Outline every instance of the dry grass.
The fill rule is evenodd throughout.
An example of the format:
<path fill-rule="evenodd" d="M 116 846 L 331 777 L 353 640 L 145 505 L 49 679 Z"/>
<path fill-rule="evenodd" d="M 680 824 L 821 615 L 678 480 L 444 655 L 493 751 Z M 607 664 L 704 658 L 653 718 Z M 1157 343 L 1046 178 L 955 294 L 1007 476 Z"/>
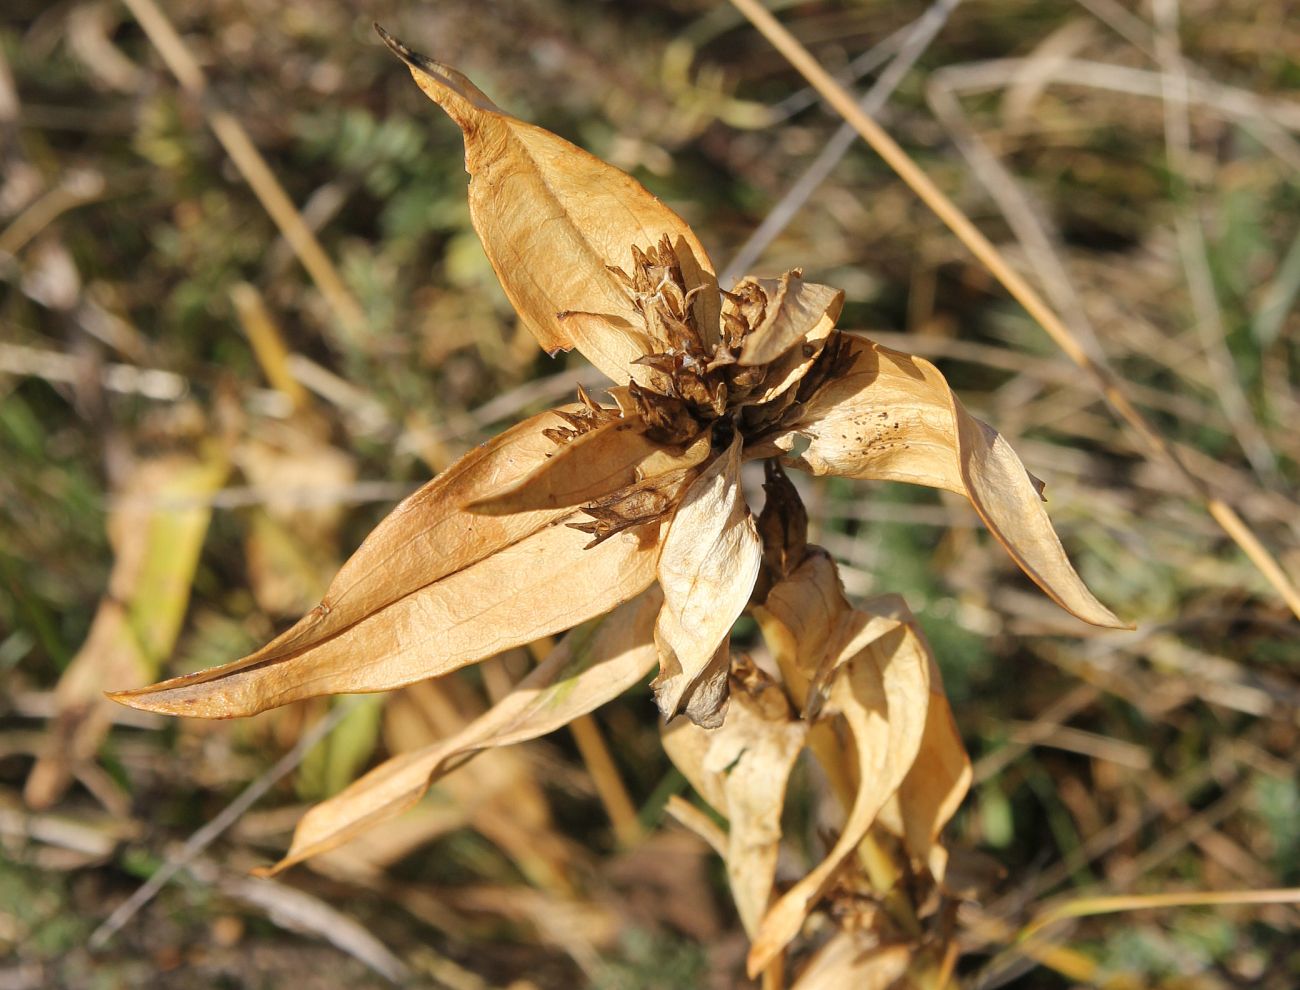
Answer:
<path fill-rule="evenodd" d="M 124 544 L 161 569 L 165 589 L 127 581 L 130 620 L 175 633 L 153 659 L 170 673 L 230 659 L 287 622 L 394 499 L 500 425 L 572 392 L 580 363 L 547 360 L 516 327 L 467 221 L 459 134 L 426 105 L 368 30 L 372 18 L 467 70 L 501 103 L 633 171 L 688 218 L 721 262 L 732 257 L 841 123 L 807 98 L 803 81 L 729 5 L 441 2 L 433 7 L 169 4 L 177 35 L 158 27 L 151 3 L 43 5 L 19 1 L 0 24 L 0 664 L 0 936 L 0 986 L 168 986 L 383 985 L 383 972 L 446 987 L 735 985 L 746 948 L 704 844 L 674 827 L 662 809 L 685 786 L 662 757 L 647 692 L 605 708 L 580 734 L 483 757 L 455 776 L 414 817 L 268 886 L 250 886 L 245 870 L 281 852 L 298 811 L 389 751 L 453 731 L 529 668 L 525 655 L 359 705 L 282 780 L 268 771 L 329 708 L 316 702 L 242 723 L 176 724 L 124 712 L 31 808 L 33 767 L 68 727 L 53 687 L 122 583 Z M 848 289 L 845 325 L 936 360 L 971 407 L 1006 433 L 1048 487 L 1052 516 L 1089 584 L 1138 630 L 1099 634 L 1037 597 L 955 501 L 882 486 L 812 483 L 805 497 L 855 593 L 903 592 L 934 642 L 978 775 L 952 837 L 977 900 L 962 917 L 971 951 L 959 969 L 972 986 L 1293 987 L 1299 975 L 1295 907 L 1222 905 L 1080 916 L 1079 898 L 1272 888 L 1300 884 L 1300 796 L 1294 774 L 1300 690 L 1295 620 L 1274 586 L 1211 518 L 1179 469 L 1156 457 L 905 186 L 864 147 L 854 146 L 761 256 L 760 271 L 803 265 L 811 278 Z M 1116 2 L 959 4 L 881 112 L 885 129 L 1053 307 L 1087 359 L 1103 361 L 1205 491 L 1237 513 L 1292 581 L 1300 573 L 1298 258 L 1300 33 L 1281 2 L 1160 3 L 1136 13 Z M 780 18 L 832 73 L 924 13 L 924 3 L 783 6 Z M 270 790 L 102 948 L 87 947 L 92 930 L 252 781 Z M 198 534 L 107 539 L 106 521 L 134 505 L 148 519 L 185 516 Z M 816 854 L 821 810 L 808 783 L 789 856 Z M 202 484 L 148 465 L 209 465 Z M 202 451 L 224 437 L 227 464 Z"/>

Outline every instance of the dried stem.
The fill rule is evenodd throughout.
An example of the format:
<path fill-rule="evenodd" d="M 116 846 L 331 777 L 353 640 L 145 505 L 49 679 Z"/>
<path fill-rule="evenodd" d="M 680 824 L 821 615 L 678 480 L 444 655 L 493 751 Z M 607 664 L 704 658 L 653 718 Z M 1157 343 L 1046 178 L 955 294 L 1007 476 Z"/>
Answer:
<path fill-rule="evenodd" d="M 1176 907 L 1201 906 L 1300 904 L 1300 887 L 1265 890 L 1207 891 L 1170 892 L 1157 894 L 1086 897 L 1069 901 L 1052 909 L 1029 924 L 1020 934 L 1020 939 L 1028 939 L 1048 925 L 1060 920 L 1101 914 Z"/>
<path fill-rule="evenodd" d="M 310 398 L 305 388 L 289 371 L 290 352 L 276 322 L 257 289 L 249 283 L 241 282 L 231 288 L 230 295 L 238 318 L 252 347 L 258 362 L 271 386 L 287 398 L 296 412 L 304 410 L 310 405 Z"/>
<path fill-rule="evenodd" d="M 992 244 L 885 131 L 861 111 L 851 96 L 820 64 L 757 0 L 730 0 L 851 125 L 1001 283 L 1077 366 L 1090 376 L 1105 399 L 1154 452 L 1176 469 L 1188 487 L 1202 499 L 1208 512 L 1256 566 L 1294 613 L 1300 619 L 1300 593 L 1271 553 L 1231 506 L 1210 492 L 1209 487 L 1186 466 L 1176 452 L 1129 399 L 1118 378 L 1089 355 L 1078 338 Z"/>
<path fill-rule="evenodd" d="M 628 791 L 617 769 L 599 726 L 591 715 L 584 715 L 570 722 L 568 727 L 611 823 L 619 844 L 625 847 L 635 846 L 643 837 L 644 833 Z"/>

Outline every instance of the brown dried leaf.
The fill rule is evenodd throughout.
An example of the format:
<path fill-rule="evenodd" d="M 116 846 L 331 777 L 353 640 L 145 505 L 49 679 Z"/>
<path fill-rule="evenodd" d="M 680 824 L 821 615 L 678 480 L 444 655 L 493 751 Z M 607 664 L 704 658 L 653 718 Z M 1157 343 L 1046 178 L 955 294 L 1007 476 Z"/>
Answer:
<path fill-rule="evenodd" d="M 281 635 L 245 660 L 267 661 L 300 650 L 337 634 L 390 604 L 517 541 L 566 515 L 568 510 L 546 510 L 497 519 L 479 517 L 460 508 L 464 503 L 514 482 L 544 462 L 556 447 L 543 433 L 548 429 L 564 428 L 566 422 L 559 413 L 579 411 L 580 405 L 574 404 L 533 416 L 472 450 L 401 503 L 365 539 L 335 577 L 320 605 Z"/>
<path fill-rule="evenodd" d="M 509 745 L 541 736 L 604 704 L 638 682 L 653 666 L 656 657 L 651 630 L 660 605 L 660 594 L 652 588 L 611 613 L 569 633 L 542 663 L 519 683 L 503 700 L 455 735 L 427 747 L 397 756 L 380 765 L 335 797 L 312 808 L 298 825 L 289 853 L 270 870 L 271 874 L 342 844 L 363 831 L 413 806 L 433 782 L 482 749 Z"/>
<path fill-rule="evenodd" d="M 800 973 L 791 990 L 891 990 L 906 973 L 912 958 L 912 948 L 904 945 L 878 946 L 868 937 L 852 932 L 841 932 L 826 943 Z"/>
<path fill-rule="evenodd" d="M 530 882 L 549 890 L 571 892 L 567 880 L 571 851 L 554 831 L 547 799 L 529 754 L 516 748 L 502 748 L 483 754 L 441 781 L 439 801 L 420 804 L 379 830 L 363 833 L 311 861 L 314 868 L 329 875 L 378 876 L 384 869 L 445 833 L 468 826 L 501 848 Z M 468 684 L 453 678 L 421 681 L 384 696 L 383 739 L 390 755 L 427 747 L 461 731 L 485 710 Z M 487 663 L 499 664 L 509 653 Z"/>
<path fill-rule="evenodd" d="M 775 279 L 747 277 L 731 291 L 739 293 L 747 282 L 757 285 L 768 299 L 767 310 L 761 324 L 752 328 L 744 342 L 737 362 L 743 366 L 768 365 L 805 340 L 822 340 L 829 334 L 842 309 L 844 292 L 825 285 L 804 282 L 799 272 L 791 271 Z"/>
<path fill-rule="evenodd" d="M 847 636 L 849 647 L 829 665 L 834 671 L 823 708 L 824 716 L 841 715 L 851 731 L 858 762 L 858 788 L 838 841 L 824 860 L 778 900 L 764 919 L 747 959 L 751 977 L 762 970 L 798 933 L 808 915 L 827 888 L 842 862 L 860 843 L 879 812 L 902 783 L 917 757 L 924 729 L 929 692 L 929 655 L 920 642 L 900 626 L 860 647 L 862 635 Z M 861 630 L 869 627 L 874 616 L 854 611 L 841 619 Z"/>
<path fill-rule="evenodd" d="M 677 215 L 626 174 L 551 133 L 504 113 L 460 72 L 414 52 L 379 29 L 384 41 L 408 66 L 415 81 L 461 128 L 465 139 L 471 216 L 486 252 L 514 308 L 548 353 L 575 347 L 615 382 L 626 383 L 633 375 L 633 360 L 646 353 L 641 319 L 621 283 L 607 266 L 630 267 L 633 246 L 648 251 L 667 235 L 682 266 L 687 290 L 704 287 L 694 298 L 698 325 L 715 339 L 720 299 L 712 263 L 691 230 Z M 562 320 L 568 311 L 609 318 Z"/>
<path fill-rule="evenodd" d="M 808 518 L 806 509 L 798 493 L 778 460 L 768 459 L 763 461 L 765 473 L 764 491 L 765 503 L 758 520 L 757 527 L 763 546 L 763 559 L 768 580 L 779 581 L 788 577 L 808 557 L 807 540 Z"/>
<path fill-rule="evenodd" d="M 584 553 L 584 535 L 558 522 L 370 614 L 330 638 L 316 640 L 303 649 L 267 659 L 254 657 L 112 697 L 134 708 L 215 719 L 249 715 L 299 699 L 322 695 L 386 690 L 452 671 L 510 648 L 559 632 L 607 611 L 644 590 L 654 580 L 659 541 L 657 525 L 620 534 Z"/>
<path fill-rule="evenodd" d="M 760 683 L 751 691 L 734 686 L 723 725 L 710 731 L 681 720 L 663 733 L 665 751 L 694 788 L 730 823 L 724 859 L 735 903 L 746 931 L 753 937 L 767 908 L 774 883 L 781 832 L 780 822 L 788 779 L 805 740 L 808 724 L 793 716 L 781 690 L 772 682 Z"/>
<path fill-rule="evenodd" d="M 463 503 L 516 480 L 544 462 L 555 447 L 543 431 L 566 426 L 561 413 L 579 410 L 581 406 L 571 405 L 532 417 L 471 451 L 401 503 L 375 528 L 335 577 L 321 603 L 289 629 L 252 654 L 218 670 L 271 665 L 340 636 L 368 618 L 412 594 L 475 563 L 565 517 L 570 509 L 546 510 L 498 518 L 479 517 L 458 507 Z"/>
<path fill-rule="evenodd" d="M 639 417 L 629 417 L 604 424 L 566 443 L 527 475 L 467 505 L 471 512 L 494 515 L 577 506 L 593 501 L 636 483 L 646 477 L 692 465 L 683 452 L 670 452 L 644 434 L 645 424 Z M 690 450 L 696 464 L 708 454 L 707 441 Z"/>
<path fill-rule="evenodd" d="M 900 597 L 891 594 L 864 604 L 862 610 L 901 622 L 906 636 L 928 655 L 930 693 L 925 725 L 919 751 L 910 771 L 894 796 L 880 812 L 879 822 L 904 840 L 905 847 L 916 861 L 926 866 L 937 881 L 943 881 L 947 853 L 936 844 L 939 834 L 964 800 L 972 779 L 972 767 L 945 693 L 939 668 L 925 638 L 908 607 Z"/>
<path fill-rule="evenodd" d="M 834 561 L 820 548 L 810 547 L 807 557 L 786 579 L 775 584 L 762 605 L 752 610 L 765 640 L 775 655 L 789 657 L 805 679 L 810 680 L 822 665 L 822 660 L 844 616 L 852 610 L 845 596 Z M 801 705 L 807 703 L 801 692 L 797 692 L 794 700 Z"/>
<path fill-rule="evenodd" d="M 967 496 L 987 526 L 1024 571 L 1052 599 L 1079 618 L 1102 627 L 1129 628 L 1094 597 L 1071 566 L 1045 512 L 1033 480 L 1005 439 L 966 411 L 932 363 L 853 337 L 849 345 L 853 363 L 847 373 L 831 380 L 808 400 L 798 421 L 778 443 L 789 444 L 797 433 L 812 441 L 806 452 L 789 462 L 817 474 L 834 474 L 855 478 L 901 481 L 945 489 Z"/>
<path fill-rule="evenodd" d="M 708 728 L 720 724 L 726 693 L 729 631 L 747 603 L 761 564 L 761 543 L 740 487 L 740 438 L 738 433 L 727 451 L 718 455 L 690 486 L 669 525 L 658 567 L 658 580 L 664 592 L 664 603 L 654 633 L 660 652 L 660 673 L 653 684 L 657 705 L 666 720 L 684 711 L 693 722 Z"/>

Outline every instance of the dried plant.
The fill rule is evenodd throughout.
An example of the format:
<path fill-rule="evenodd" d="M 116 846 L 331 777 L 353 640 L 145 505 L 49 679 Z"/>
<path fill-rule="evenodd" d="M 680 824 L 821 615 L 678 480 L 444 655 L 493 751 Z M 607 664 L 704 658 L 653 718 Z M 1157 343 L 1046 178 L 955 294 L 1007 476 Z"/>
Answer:
<path fill-rule="evenodd" d="M 799 269 L 721 290 L 708 256 L 689 226 L 630 177 L 556 136 L 505 114 L 464 76 L 381 33 L 423 89 L 464 131 L 472 219 L 503 286 L 521 318 L 549 353 L 576 348 L 612 380 L 609 406 L 580 391 L 577 402 L 532 417 L 466 455 L 393 510 L 347 562 L 316 609 L 265 647 L 234 663 L 112 696 L 138 709 L 209 718 L 238 717 L 326 693 L 383 691 L 442 674 L 569 629 L 546 660 L 493 708 L 453 737 L 387 761 L 305 816 L 276 871 L 329 849 L 414 805 L 434 781 L 478 751 L 540 736 L 596 708 L 659 668 L 653 684 L 668 753 L 703 798 L 729 822 L 726 834 L 684 805 L 677 813 L 722 853 L 739 913 L 752 942 L 749 970 L 780 975 L 784 951 L 805 930 L 820 947 L 798 978 L 799 987 L 947 983 L 956 953 L 940 832 L 965 795 L 971 772 L 929 648 L 906 606 L 895 595 L 851 605 L 828 553 L 806 542 L 807 514 L 784 467 L 851 478 L 903 481 L 962 493 L 1028 576 L 1066 610 L 1097 626 L 1123 625 L 1091 594 L 1070 565 L 1042 507 L 1041 489 L 1000 434 L 967 413 L 932 364 L 835 329 L 844 293 L 806 280 Z M 844 804 L 845 821 L 827 856 L 801 880 L 778 893 L 775 878 L 786 782 L 807 748 Z M 732 653 L 730 630 L 746 611 L 756 619 L 773 663 Z M 764 461 L 766 502 L 756 520 L 741 491 L 741 465 Z"/>

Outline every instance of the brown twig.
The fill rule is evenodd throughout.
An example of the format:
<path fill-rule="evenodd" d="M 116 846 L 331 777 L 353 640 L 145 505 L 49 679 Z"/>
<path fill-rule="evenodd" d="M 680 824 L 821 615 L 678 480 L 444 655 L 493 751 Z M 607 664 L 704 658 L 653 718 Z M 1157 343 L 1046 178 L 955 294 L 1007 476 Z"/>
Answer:
<path fill-rule="evenodd" d="M 599 797 L 609 817 L 619 844 L 625 847 L 635 846 L 643 837 L 643 830 L 628 792 L 598 725 L 590 715 L 584 715 L 570 722 L 568 728 L 591 777 Z"/>

